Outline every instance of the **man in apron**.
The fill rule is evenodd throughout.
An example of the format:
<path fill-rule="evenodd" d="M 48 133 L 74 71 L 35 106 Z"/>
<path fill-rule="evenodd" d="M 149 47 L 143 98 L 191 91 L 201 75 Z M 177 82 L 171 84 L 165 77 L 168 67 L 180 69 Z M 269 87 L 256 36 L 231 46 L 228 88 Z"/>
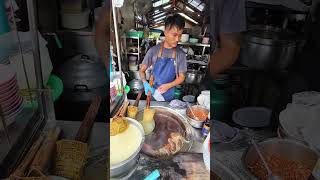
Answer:
<path fill-rule="evenodd" d="M 185 80 L 185 73 L 187 70 L 186 55 L 182 49 L 176 46 L 178 43 L 183 32 L 183 29 L 185 25 L 185 21 L 184 18 L 177 14 L 170 16 L 165 20 L 165 29 L 164 33 L 165 37 L 164 41 L 153 47 L 148 51 L 143 61 L 140 66 L 140 76 L 143 82 L 145 93 L 146 95 L 150 90 L 153 94 L 156 89 L 164 97 L 165 101 L 170 101 L 174 99 L 174 88 Z M 154 78 L 154 82 L 153 89 L 150 85 L 146 80 L 146 71 L 149 66 L 153 66 L 153 70 L 152 74 Z"/>

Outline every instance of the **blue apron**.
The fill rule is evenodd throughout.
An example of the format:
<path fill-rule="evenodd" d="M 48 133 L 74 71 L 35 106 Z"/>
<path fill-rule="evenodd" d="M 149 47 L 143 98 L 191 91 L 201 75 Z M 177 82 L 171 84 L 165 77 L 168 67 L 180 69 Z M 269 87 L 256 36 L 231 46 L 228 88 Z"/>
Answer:
<path fill-rule="evenodd" d="M 175 80 L 178 76 L 177 72 L 176 57 L 176 50 L 175 48 L 173 49 L 172 58 L 162 57 L 163 46 L 163 42 L 158 53 L 157 59 L 155 63 L 153 68 L 154 84 L 154 89 L 156 89 L 163 84 L 169 83 Z M 166 101 L 170 101 L 174 99 L 174 91 L 175 87 L 168 89 L 168 91 L 162 94 L 165 100 Z"/>

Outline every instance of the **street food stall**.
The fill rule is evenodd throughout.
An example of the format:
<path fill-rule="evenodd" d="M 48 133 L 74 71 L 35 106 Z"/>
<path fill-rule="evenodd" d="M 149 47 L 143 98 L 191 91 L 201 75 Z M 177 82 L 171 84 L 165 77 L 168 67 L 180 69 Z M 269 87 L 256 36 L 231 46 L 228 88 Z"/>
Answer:
<path fill-rule="evenodd" d="M 210 106 L 209 102 L 210 94 L 209 87 L 201 86 L 208 69 L 210 47 L 208 34 L 209 30 L 207 12 L 208 4 L 204 1 L 125 1 L 121 6 L 113 5 L 113 15 L 114 39 L 112 45 L 110 64 L 112 64 L 112 75 L 110 87 L 111 104 L 119 104 L 120 108 L 117 108 L 111 116 L 110 123 L 110 162 L 109 166 L 111 179 L 142 179 L 147 178 L 154 179 L 158 178 L 181 179 L 210 179 L 209 133 L 210 129 Z M 148 50 L 164 41 L 164 20 L 172 14 L 180 14 L 186 22 L 178 47 L 184 51 L 187 62 L 186 79 L 182 84 L 175 88 L 174 99 L 170 101 L 157 101 L 150 92 L 145 94 L 143 83 L 139 73 L 140 66 Z M 152 87 L 153 78 L 151 69 L 147 69 L 146 74 L 146 79 Z M 117 103 L 119 97 L 125 97 L 121 103 Z"/>

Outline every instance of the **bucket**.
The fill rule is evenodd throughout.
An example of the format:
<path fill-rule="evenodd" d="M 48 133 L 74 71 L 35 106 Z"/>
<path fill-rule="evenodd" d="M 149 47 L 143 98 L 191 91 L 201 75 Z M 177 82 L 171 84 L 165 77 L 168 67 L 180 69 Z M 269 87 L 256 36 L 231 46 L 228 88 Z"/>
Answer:
<path fill-rule="evenodd" d="M 230 121 L 232 117 L 231 114 L 231 105 L 230 88 L 228 79 L 217 79 L 213 81 L 211 88 L 210 99 L 211 99 L 210 104 L 212 111 L 213 119 L 226 122 L 226 121 Z"/>

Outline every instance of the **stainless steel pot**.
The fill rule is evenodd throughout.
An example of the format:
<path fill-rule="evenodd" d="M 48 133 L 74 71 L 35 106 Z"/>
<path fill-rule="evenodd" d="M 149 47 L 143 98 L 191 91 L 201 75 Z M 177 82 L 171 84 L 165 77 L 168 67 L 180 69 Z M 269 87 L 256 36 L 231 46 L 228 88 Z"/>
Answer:
<path fill-rule="evenodd" d="M 119 177 L 123 175 L 127 175 L 125 174 L 129 172 L 136 166 L 138 160 L 140 151 L 144 143 L 145 137 L 144 131 L 142 125 L 137 121 L 131 118 L 127 117 L 126 118 L 130 124 L 136 126 L 139 130 L 142 136 L 142 140 L 138 148 L 128 159 L 124 161 L 114 165 L 110 165 L 110 177 L 113 178 Z"/>
<path fill-rule="evenodd" d="M 197 71 L 195 70 L 188 70 L 186 74 L 185 82 L 189 84 L 194 84 L 196 81 Z"/>
<path fill-rule="evenodd" d="M 291 63 L 294 58 L 297 46 L 297 42 L 295 40 L 294 34 L 274 27 L 268 26 L 256 26 L 246 32 L 243 45 L 242 45 L 239 59 L 242 64 L 255 69 L 271 69 L 269 68 L 278 69 L 285 69 Z"/>
<path fill-rule="evenodd" d="M 195 70 L 188 70 L 186 73 L 185 83 L 190 84 L 200 84 L 205 76 L 205 74 L 203 72 Z"/>
<path fill-rule="evenodd" d="M 130 81 L 129 85 L 131 89 L 131 92 L 135 94 L 138 94 L 140 90 L 141 91 L 144 87 L 143 86 L 143 82 L 141 80 L 135 79 L 131 81 Z"/>
<path fill-rule="evenodd" d="M 307 146 L 303 144 L 293 140 L 283 139 L 272 138 L 259 143 L 258 144 L 258 145 L 261 151 L 270 154 L 276 154 L 284 158 L 291 160 L 297 161 L 301 163 L 306 167 L 312 171 L 318 159 L 318 155 L 317 152 Z M 251 172 L 249 168 L 249 164 L 251 164 L 258 159 L 260 159 L 256 151 L 253 146 L 251 146 L 244 152 L 242 158 L 242 162 L 245 168 L 245 169 L 252 179 L 255 179 L 255 177 Z"/>

